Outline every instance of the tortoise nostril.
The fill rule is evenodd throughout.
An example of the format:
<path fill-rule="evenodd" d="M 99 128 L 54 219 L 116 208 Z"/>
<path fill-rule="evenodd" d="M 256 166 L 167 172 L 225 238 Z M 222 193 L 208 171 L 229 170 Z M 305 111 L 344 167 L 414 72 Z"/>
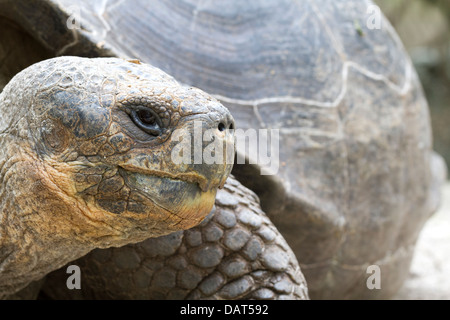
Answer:
<path fill-rule="evenodd" d="M 218 130 L 221 132 L 225 131 L 226 127 L 224 123 L 222 122 L 220 122 L 218 126 Z"/>

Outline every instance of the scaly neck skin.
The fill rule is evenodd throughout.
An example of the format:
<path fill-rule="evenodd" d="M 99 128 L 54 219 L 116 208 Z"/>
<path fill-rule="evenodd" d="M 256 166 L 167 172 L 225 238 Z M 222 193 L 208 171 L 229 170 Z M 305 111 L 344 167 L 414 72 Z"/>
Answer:
<path fill-rule="evenodd" d="M 46 169 L 38 159 L 33 159 L 30 152 L 25 152 L 13 144 L 7 144 L 6 156 L 0 163 L 0 179 L 1 183 L 0 194 L 0 298 L 18 291 L 32 281 L 37 280 L 54 270 L 73 260 L 77 259 L 96 247 L 102 247 L 102 240 L 112 236 L 120 236 L 118 231 L 107 227 L 99 228 L 99 223 L 90 221 L 82 206 L 58 188 L 47 174 Z"/>
<path fill-rule="evenodd" d="M 12 101 L 25 101 L 16 97 L 21 90 L 13 91 L 5 89 L 0 95 L 0 175 L 0 299 L 16 292 L 33 281 L 40 279 L 50 272 L 84 255 L 96 247 L 106 247 L 117 243 L 117 239 L 123 238 L 123 234 L 115 228 L 112 219 L 106 221 L 92 221 L 89 215 L 89 209 L 72 196 L 65 193 L 56 183 L 63 181 L 69 184 L 68 178 L 58 174 L 56 170 L 37 157 L 36 153 L 30 146 L 31 141 L 26 118 L 20 111 L 30 109 L 10 102 Z"/>

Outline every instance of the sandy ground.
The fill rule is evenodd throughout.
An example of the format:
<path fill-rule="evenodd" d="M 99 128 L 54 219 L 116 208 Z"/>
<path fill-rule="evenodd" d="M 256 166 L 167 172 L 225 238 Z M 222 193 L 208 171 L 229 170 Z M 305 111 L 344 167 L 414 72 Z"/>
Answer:
<path fill-rule="evenodd" d="M 450 299 L 450 183 L 447 183 L 443 190 L 443 201 L 440 210 L 433 215 L 427 222 L 422 231 L 418 241 L 410 272 L 410 276 L 395 298 L 400 299 L 428 300 L 431 299 Z"/>

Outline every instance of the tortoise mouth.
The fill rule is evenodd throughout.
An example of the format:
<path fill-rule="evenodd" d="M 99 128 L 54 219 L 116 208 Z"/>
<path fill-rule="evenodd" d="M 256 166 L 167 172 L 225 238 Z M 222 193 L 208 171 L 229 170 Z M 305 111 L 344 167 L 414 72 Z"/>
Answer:
<path fill-rule="evenodd" d="M 152 169 L 145 169 L 129 165 L 124 164 L 119 167 L 129 174 L 127 176 L 143 177 L 147 177 L 154 182 L 158 179 L 162 181 L 171 182 L 175 184 L 180 183 L 186 183 L 190 184 L 197 185 L 200 190 L 204 192 L 208 192 L 212 187 L 207 178 L 202 175 L 198 173 L 179 173 L 175 174 L 163 171 L 156 170 Z"/>
<path fill-rule="evenodd" d="M 147 200 L 141 200 L 141 202 L 147 209 L 154 208 L 149 211 L 159 208 L 170 214 L 171 218 L 166 217 L 162 220 L 173 219 L 175 224 L 182 224 L 183 229 L 194 226 L 202 220 L 210 211 L 213 205 L 217 190 L 217 188 L 206 188 L 202 189 L 199 185 L 205 181 L 195 176 L 189 175 L 164 175 L 159 173 L 153 174 L 144 173 L 139 170 L 122 172 L 126 184 L 136 192 L 143 196 Z"/>

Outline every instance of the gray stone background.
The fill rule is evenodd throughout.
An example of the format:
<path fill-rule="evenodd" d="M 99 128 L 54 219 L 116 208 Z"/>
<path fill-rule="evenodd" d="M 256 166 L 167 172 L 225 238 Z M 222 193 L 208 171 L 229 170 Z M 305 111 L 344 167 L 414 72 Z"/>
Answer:
<path fill-rule="evenodd" d="M 434 149 L 444 157 L 450 169 L 450 0 L 375 0 L 397 31 L 412 59 L 420 78 L 430 106 L 430 112 L 433 131 Z M 410 272 L 410 277 L 395 298 L 400 299 L 450 299 L 450 183 L 448 182 L 442 191 L 443 199 L 440 210 L 427 222 L 420 236 Z"/>

